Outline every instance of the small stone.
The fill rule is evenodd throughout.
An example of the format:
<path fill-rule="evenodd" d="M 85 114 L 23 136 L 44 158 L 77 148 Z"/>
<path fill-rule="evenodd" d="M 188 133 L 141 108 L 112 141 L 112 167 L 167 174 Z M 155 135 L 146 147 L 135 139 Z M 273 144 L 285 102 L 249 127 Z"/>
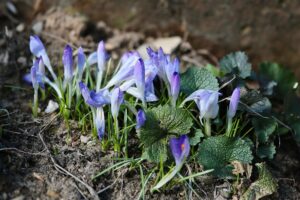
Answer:
<path fill-rule="evenodd" d="M 137 51 L 141 56 L 143 59 L 147 59 L 149 58 L 146 48 L 149 47 L 154 48 L 154 50 L 158 50 L 161 46 L 163 49 L 165 54 L 170 54 L 180 45 L 182 41 L 181 37 L 177 36 L 173 36 L 175 37 L 161 38 L 159 38 L 151 42 L 145 43 L 138 47 Z"/>
<path fill-rule="evenodd" d="M 35 34 L 40 34 L 42 32 L 43 28 L 43 21 L 42 23 L 41 21 L 36 23 L 32 26 L 32 30 L 33 30 Z"/>
<path fill-rule="evenodd" d="M 56 192 L 52 190 L 48 189 L 46 194 L 48 194 L 46 195 L 54 199 L 59 199 L 59 194 Z"/>
<path fill-rule="evenodd" d="M 26 57 L 25 57 L 22 56 L 18 58 L 17 61 L 19 64 L 26 65 L 27 60 Z"/>
<path fill-rule="evenodd" d="M 24 200 L 26 198 L 22 195 L 19 196 L 12 199 L 13 200 Z"/>
<path fill-rule="evenodd" d="M 45 113 L 52 113 L 58 109 L 59 107 L 58 103 L 52 100 L 49 100 L 47 107 L 45 110 Z"/>
<path fill-rule="evenodd" d="M 25 28 L 25 24 L 23 23 L 19 24 L 16 28 L 16 31 L 21 32 L 23 32 Z"/>
<path fill-rule="evenodd" d="M 167 54 L 171 54 L 180 44 L 182 40 L 181 37 L 177 36 L 173 36 L 175 37 L 161 38 L 160 38 L 154 41 L 153 44 L 157 49 L 161 47 L 162 47 L 165 53 Z"/>
<path fill-rule="evenodd" d="M 90 138 L 86 136 L 81 135 L 80 138 L 81 143 L 85 143 L 84 144 L 88 143 L 88 142 Z"/>

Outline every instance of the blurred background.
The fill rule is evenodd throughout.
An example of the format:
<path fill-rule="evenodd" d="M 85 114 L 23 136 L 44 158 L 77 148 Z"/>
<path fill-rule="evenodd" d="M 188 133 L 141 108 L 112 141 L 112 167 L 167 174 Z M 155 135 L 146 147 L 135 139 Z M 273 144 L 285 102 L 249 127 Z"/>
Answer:
<path fill-rule="evenodd" d="M 1 28 L 0 59 L 2 63 L 11 61 L 11 53 L 20 48 L 27 48 L 29 34 L 39 34 L 46 43 L 49 53 L 60 55 L 62 47 L 56 48 L 57 44 L 63 46 L 67 43 L 72 43 L 75 47 L 82 46 L 89 50 L 95 49 L 96 44 L 101 40 L 105 40 L 107 49 L 112 52 L 114 57 L 118 57 L 114 53 L 130 49 L 139 49 L 142 53 L 144 46 L 164 46 L 167 52 L 174 52 L 181 55 L 181 60 L 200 65 L 206 62 L 217 64 L 218 59 L 232 51 L 241 50 L 246 52 L 249 56 L 254 68 L 262 61 L 275 61 L 290 69 L 300 78 L 300 46 L 300 2 L 296 0 L 247 0 L 243 1 L 227 0 L 155 0 L 151 1 L 145 0 L 54 0 L 0 0 L 0 24 Z M 8 39 L 3 39 L 11 32 L 21 36 L 22 42 L 15 42 L 18 47 L 10 50 L 11 46 L 6 44 Z M 19 64 L 26 63 L 26 55 L 13 55 Z M 57 62 L 60 62 L 61 56 L 59 56 Z"/>

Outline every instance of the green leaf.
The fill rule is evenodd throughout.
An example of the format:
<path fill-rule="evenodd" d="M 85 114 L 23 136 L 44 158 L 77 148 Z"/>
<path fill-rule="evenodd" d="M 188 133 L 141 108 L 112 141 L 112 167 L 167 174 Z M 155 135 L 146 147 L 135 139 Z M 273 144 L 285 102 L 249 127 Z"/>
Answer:
<path fill-rule="evenodd" d="M 162 154 L 163 160 L 164 162 L 167 158 L 167 143 L 169 136 L 177 136 L 189 133 L 190 129 L 193 124 L 192 119 L 188 112 L 183 109 L 179 108 L 175 108 L 168 105 L 159 106 L 145 111 L 146 116 L 146 120 L 144 125 L 140 130 L 139 134 L 141 142 L 145 146 L 145 151 L 144 153 L 147 159 L 154 162 L 158 162 L 160 159 L 160 154 Z"/>
<path fill-rule="evenodd" d="M 278 83 L 276 87 L 278 88 L 278 92 L 282 95 L 287 93 L 288 91 L 292 90 L 293 86 L 297 80 L 295 77 L 295 75 L 289 70 L 283 67 L 276 63 L 269 62 L 265 62 L 261 64 L 259 69 L 260 73 L 266 76 L 270 79 L 275 81 Z"/>
<path fill-rule="evenodd" d="M 270 136 L 275 130 L 277 126 L 277 121 L 272 118 L 266 118 L 268 119 L 262 118 L 253 118 L 252 120 L 252 124 L 254 128 L 255 132 L 257 138 L 259 143 L 264 143 L 268 141 Z"/>
<path fill-rule="evenodd" d="M 197 90 L 200 89 L 218 90 L 219 88 L 218 82 L 216 78 L 207 69 L 198 67 L 190 67 L 186 72 L 181 75 L 181 91 L 188 95 Z"/>
<path fill-rule="evenodd" d="M 276 152 L 276 148 L 274 144 L 275 143 L 273 143 L 269 144 L 259 145 L 259 146 L 256 153 L 259 158 L 264 158 L 273 159 Z"/>
<path fill-rule="evenodd" d="M 248 59 L 247 55 L 243 52 L 238 51 L 238 52 L 231 53 L 227 55 L 223 58 L 221 59 L 220 64 L 221 71 L 227 74 L 230 73 L 236 74 L 242 78 L 246 78 L 250 76 L 251 74 L 251 65 L 252 64 L 248 63 Z"/>
<path fill-rule="evenodd" d="M 189 138 L 189 142 L 191 146 L 194 146 L 197 145 L 200 141 L 202 137 L 203 139 L 204 135 L 201 129 L 196 129 L 195 135 L 194 136 Z"/>
<path fill-rule="evenodd" d="M 199 146 L 198 155 L 198 162 L 204 166 L 204 169 L 215 169 L 214 174 L 221 177 L 229 173 L 233 168 L 229 164 L 233 161 L 238 161 L 242 163 L 250 163 L 253 158 L 251 150 L 249 143 L 248 143 L 243 140 L 239 138 L 230 138 L 223 135 L 219 135 L 221 136 L 217 136 L 206 138 Z"/>
<path fill-rule="evenodd" d="M 150 146 L 146 148 L 144 152 L 143 157 L 151 162 L 159 163 L 160 161 L 164 161 L 163 162 L 167 160 L 167 146 L 164 141 L 165 140 L 161 140 L 154 143 Z"/>
<path fill-rule="evenodd" d="M 257 163 L 256 166 L 258 169 L 259 177 L 257 181 L 253 182 L 243 195 L 242 195 L 240 199 L 243 200 L 256 199 L 260 199 L 265 196 L 270 195 L 275 192 L 276 192 L 278 186 L 276 181 L 272 176 L 272 175 L 267 168 L 265 164 L 266 163 Z"/>
<path fill-rule="evenodd" d="M 247 107 L 241 105 L 241 109 L 242 108 L 249 111 L 250 112 L 262 113 L 266 113 L 270 112 L 271 108 L 271 103 L 268 98 L 265 97 L 261 95 L 258 91 L 254 90 L 252 90 L 248 92 L 241 97 L 241 102 L 249 106 Z"/>

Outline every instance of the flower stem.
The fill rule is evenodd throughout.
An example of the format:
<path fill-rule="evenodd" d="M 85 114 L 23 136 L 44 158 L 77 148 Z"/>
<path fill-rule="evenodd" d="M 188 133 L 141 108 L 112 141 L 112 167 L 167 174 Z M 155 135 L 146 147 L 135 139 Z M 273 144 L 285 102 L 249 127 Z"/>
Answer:
<path fill-rule="evenodd" d="M 114 136 L 115 140 L 114 143 L 115 151 L 119 154 L 121 149 L 120 148 L 120 143 L 119 139 L 120 141 L 119 130 L 118 120 L 116 119 L 114 119 L 114 126 L 115 138 Z"/>
<path fill-rule="evenodd" d="M 38 109 L 38 88 L 34 88 L 34 98 L 32 110 L 33 112 L 33 116 L 36 117 L 37 117 Z"/>
<path fill-rule="evenodd" d="M 71 110 L 72 96 L 72 84 L 70 81 L 68 84 L 68 109 Z"/>
<path fill-rule="evenodd" d="M 204 125 L 206 136 L 209 137 L 211 136 L 211 126 L 210 119 L 208 118 L 206 119 L 205 120 Z"/>
<path fill-rule="evenodd" d="M 232 118 L 228 118 L 227 121 L 227 127 L 226 132 L 226 136 L 231 137 L 232 122 Z"/>

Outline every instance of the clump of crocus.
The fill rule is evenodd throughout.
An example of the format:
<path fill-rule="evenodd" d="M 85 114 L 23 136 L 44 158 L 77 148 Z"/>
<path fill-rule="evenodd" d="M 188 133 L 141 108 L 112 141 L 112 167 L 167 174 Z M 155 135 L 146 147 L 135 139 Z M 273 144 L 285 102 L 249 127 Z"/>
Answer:
<path fill-rule="evenodd" d="M 206 135 L 209 136 L 211 135 L 211 130 L 210 119 L 215 119 L 218 114 L 219 109 L 218 100 L 220 93 L 216 91 L 200 89 L 194 92 L 189 96 L 182 102 L 182 106 L 185 102 L 189 101 L 194 100 L 200 112 L 200 120 L 201 124 L 204 117 L 205 129 Z"/>
<path fill-rule="evenodd" d="M 232 127 L 232 120 L 236 113 L 239 102 L 240 96 L 240 88 L 238 87 L 239 88 L 235 88 L 230 98 L 230 102 L 229 107 L 227 113 L 227 126 L 226 135 L 229 136 L 231 135 Z"/>
<path fill-rule="evenodd" d="M 176 166 L 167 174 L 162 178 L 159 182 L 152 190 L 156 190 L 160 188 L 168 182 L 179 172 L 188 156 L 189 156 L 190 150 L 190 146 L 189 139 L 187 135 L 183 135 L 178 138 L 171 138 L 170 141 L 170 146 L 172 154 L 175 160 Z"/>

